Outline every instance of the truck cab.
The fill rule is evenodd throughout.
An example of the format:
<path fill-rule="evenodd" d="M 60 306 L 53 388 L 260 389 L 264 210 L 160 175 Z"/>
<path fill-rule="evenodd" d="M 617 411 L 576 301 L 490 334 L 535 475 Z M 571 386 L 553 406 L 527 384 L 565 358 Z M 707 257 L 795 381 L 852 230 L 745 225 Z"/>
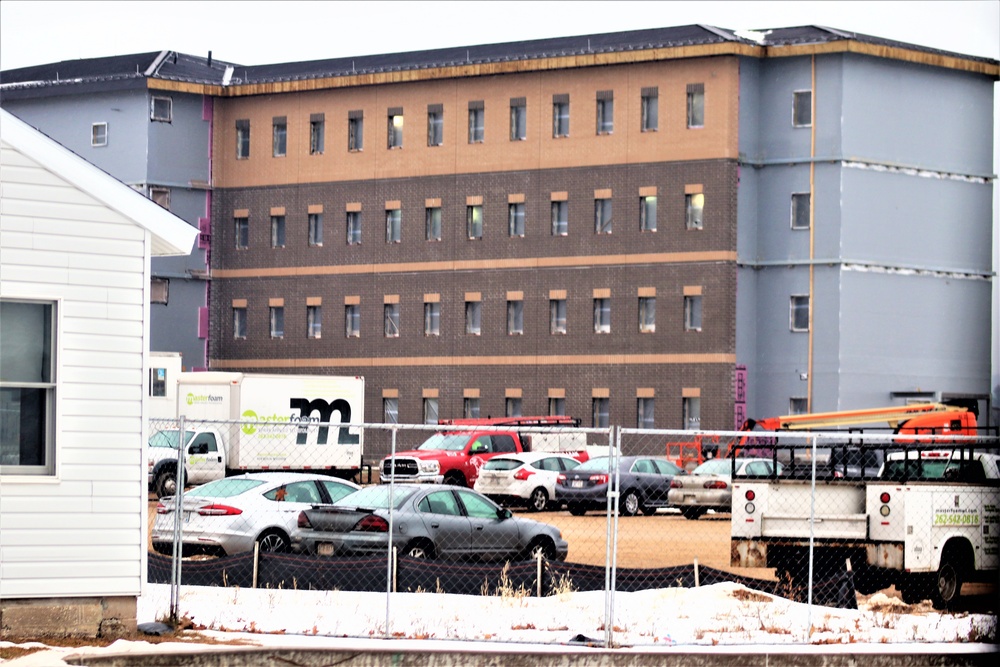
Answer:
<path fill-rule="evenodd" d="M 224 477 L 226 466 L 226 454 L 224 441 L 220 433 L 214 429 L 204 429 L 192 430 L 185 429 L 184 478 L 186 485 L 196 485 Z M 160 497 L 175 495 L 177 491 L 177 448 L 180 440 L 178 428 L 166 428 L 156 431 L 149 437 L 148 476 L 148 487 Z"/>

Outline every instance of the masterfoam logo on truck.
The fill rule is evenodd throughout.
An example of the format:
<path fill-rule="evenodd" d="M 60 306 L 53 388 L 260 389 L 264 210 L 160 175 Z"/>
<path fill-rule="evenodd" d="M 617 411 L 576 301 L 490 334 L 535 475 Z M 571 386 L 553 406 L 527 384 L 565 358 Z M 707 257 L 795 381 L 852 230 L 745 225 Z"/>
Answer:
<path fill-rule="evenodd" d="M 260 415 L 253 409 L 244 410 L 241 417 L 247 421 L 274 423 L 329 424 L 334 412 L 340 414 L 340 424 L 349 424 L 352 412 L 349 402 L 343 399 L 336 399 L 331 402 L 321 399 L 291 398 L 288 406 L 294 410 L 298 410 L 298 414 L 280 415 L 276 413 L 269 415 Z M 359 444 L 359 436 L 350 434 L 347 428 L 339 428 L 338 444 Z M 316 445 L 328 444 L 329 428 L 324 426 L 318 429 Z M 258 432 L 257 424 L 244 424 L 241 431 L 247 435 L 253 435 Z M 300 428 L 297 439 L 298 444 L 306 444 L 306 431 Z M 280 434 L 266 436 L 258 433 L 258 437 L 284 437 Z M 318 416 L 312 415 L 318 412 Z"/>
<path fill-rule="evenodd" d="M 202 394 L 196 394 L 192 392 L 189 392 L 186 397 L 186 402 L 188 406 L 201 405 L 212 403 L 221 403 L 224 399 L 222 395 Z"/>

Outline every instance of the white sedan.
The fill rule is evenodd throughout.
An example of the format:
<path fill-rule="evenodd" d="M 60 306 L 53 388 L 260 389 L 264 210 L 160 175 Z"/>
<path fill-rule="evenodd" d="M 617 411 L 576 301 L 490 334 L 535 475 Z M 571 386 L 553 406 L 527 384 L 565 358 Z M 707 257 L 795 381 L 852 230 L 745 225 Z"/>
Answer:
<path fill-rule="evenodd" d="M 255 543 L 259 543 L 261 552 L 288 552 L 291 532 L 295 530 L 299 512 L 318 504 L 329 504 L 361 488 L 354 483 L 325 475 L 284 472 L 259 472 L 216 480 L 194 488 L 183 494 L 182 539 L 184 556 L 199 553 L 227 555 L 253 550 Z M 177 502 L 175 496 L 160 498 L 152 534 L 154 551 L 168 555 L 172 553 Z"/>
<path fill-rule="evenodd" d="M 487 461 L 480 470 L 474 489 L 502 505 L 526 505 L 530 511 L 542 511 L 548 508 L 554 493 L 554 489 L 558 475 L 579 465 L 580 461 L 568 455 L 543 452 L 526 452 L 507 454 L 494 457 Z"/>

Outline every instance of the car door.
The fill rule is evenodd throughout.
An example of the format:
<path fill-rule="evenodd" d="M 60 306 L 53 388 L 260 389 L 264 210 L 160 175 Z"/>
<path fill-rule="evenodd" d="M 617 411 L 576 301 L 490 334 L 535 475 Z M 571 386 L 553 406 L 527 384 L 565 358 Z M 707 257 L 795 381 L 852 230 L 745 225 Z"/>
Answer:
<path fill-rule="evenodd" d="M 248 519 L 255 526 L 258 533 L 268 526 L 282 526 L 289 536 L 297 526 L 298 514 L 314 505 L 322 503 L 322 496 L 315 480 L 292 482 L 278 487 L 265 493 L 264 497 L 272 502 L 265 504 L 259 512 L 254 509 L 255 515 Z"/>
<path fill-rule="evenodd" d="M 640 498 L 644 503 L 648 500 L 655 501 L 659 493 L 658 489 L 660 476 L 652 459 L 640 458 L 634 461 L 629 471 L 635 487 L 640 494 Z M 622 490 L 626 489 L 623 481 Z"/>
<path fill-rule="evenodd" d="M 511 556 L 520 551 L 519 531 L 515 521 L 508 519 L 501 519 L 498 514 L 499 507 L 484 497 L 469 490 L 459 490 L 457 494 L 461 500 L 471 526 L 471 536 L 468 553 L 478 555 L 490 559 L 500 559 Z"/>
<path fill-rule="evenodd" d="M 436 554 L 442 557 L 453 557 L 467 553 L 470 547 L 471 529 L 470 519 L 463 514 L 463 510 L 453 492 L 448 489 L 429 491 L 417 504 L 417 509 L 421 516 L 427 535 L 433 543 Z"/>
<path fill-rule="evenodd" d="M 684 471 L 674 464 L 666 460 L 654 459 L 653 462 L 658 472 L 658 476 L 655 499 L 656 504 L 662 506 L 668 505 L 668 496 L 672 480 L 676 476 L 684 476 Z"/>

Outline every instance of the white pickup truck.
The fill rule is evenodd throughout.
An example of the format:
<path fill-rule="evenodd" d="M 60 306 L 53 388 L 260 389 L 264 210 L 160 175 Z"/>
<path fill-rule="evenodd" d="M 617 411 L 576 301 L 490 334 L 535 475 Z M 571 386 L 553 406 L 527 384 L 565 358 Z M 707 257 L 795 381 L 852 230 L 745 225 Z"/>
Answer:
<path fill-rule="evenodd" d="M 805 591 L 809 568 L 809 546 L 814 546 L 813 581 L 829 580 L 850 563 L 856 589 L 865 595 L 894 584 L 908 603 L 930 598 L 936 608 L 953 608 L 966 581 L 997 581 L 1000 539 L 1000 459 L 996 448 L 932 449 L 910 446 L 904 451 L 889 452 L 876 478 L 867 480 L 817 479 L 814 499 L 811 479 L 735 479 L 731 520 L 731 565 L 743 567 L 773 567 L 792 593 Z"/>

